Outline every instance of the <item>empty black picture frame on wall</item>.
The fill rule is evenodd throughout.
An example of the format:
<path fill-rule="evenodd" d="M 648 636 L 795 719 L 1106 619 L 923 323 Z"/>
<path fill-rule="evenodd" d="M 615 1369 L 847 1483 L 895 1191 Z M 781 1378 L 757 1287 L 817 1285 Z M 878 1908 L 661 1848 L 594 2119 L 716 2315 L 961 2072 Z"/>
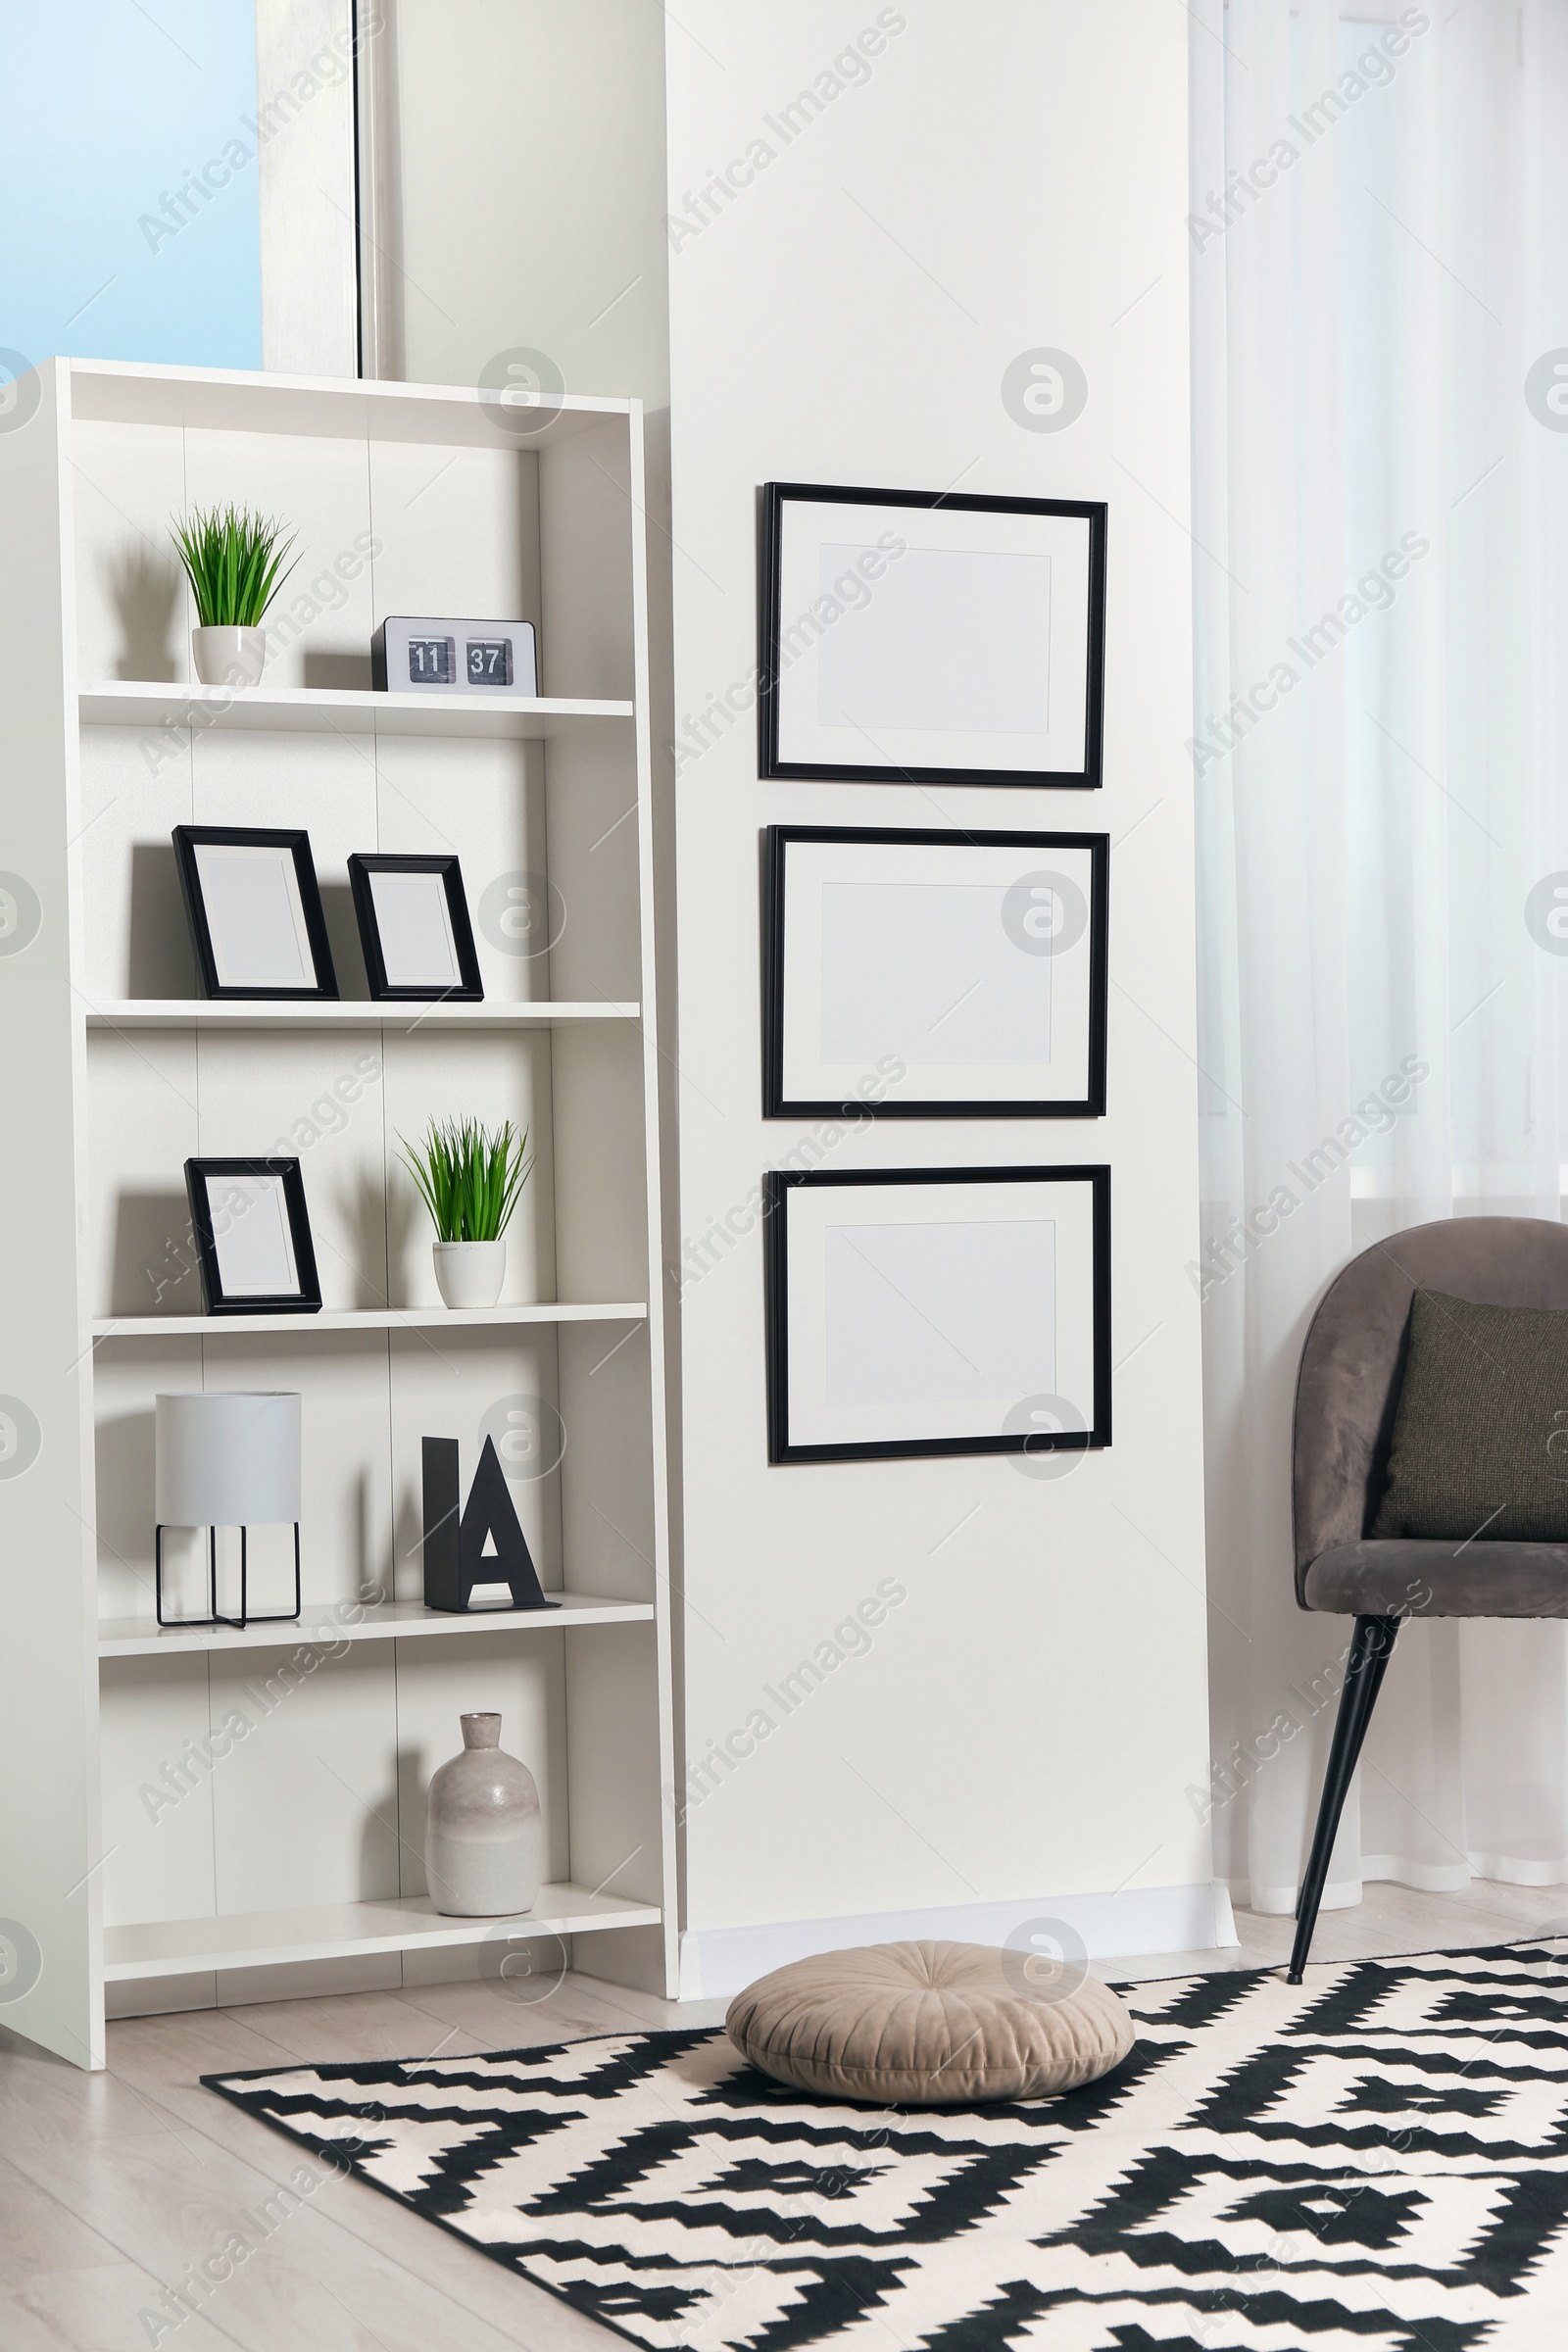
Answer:
<path fill-rule="evenodd" d="M 764 1181 L 768 1452 L 770 1464 L 997 1453 L 1025 1455 L 1037 1477 L 1060 1475 L 1073 1454 L 1110 1445 L 1110 1170 L 1103 1164 L 766 1173 Z"/>
<path fill-rule="evenodd" d="M 211 1317 L 319 1312 L 322 1302 L 299 1158 L 289 1157 L 187 1158 L 184 1171 L 206 1312 Z"/>
<path fill-rule="evenodd" d="M 763 1110 L 766 1117 L 825 1118 L 845 1110 L 890 1118 L 1100 1117 L 1105 1109 L 1109 836 L 1090 833 L 770 826 L 763 833 Z"/>
<path fill-rule="evenodd" d="M 196 956 L 202 995 L 215 1000 L 337 1000 L 338 992 L 308 833 L 298 829 L 180 825 L 172 831 L 176 863 Z"/>
<path fill-rule="evenodd" d="M 484 994 L 459 858 L 454 855 L 351 855 L 348 868 L 371 1001 L 479 1002 Z"/>
<path fill-rule="evenodd" d="M 1097 788 L 1102 785 L 1107 514 L 1104 502 L 1009 498 L 772 482 L 762 486 L 759 673 L 760 773 L 764 778 Z"/>

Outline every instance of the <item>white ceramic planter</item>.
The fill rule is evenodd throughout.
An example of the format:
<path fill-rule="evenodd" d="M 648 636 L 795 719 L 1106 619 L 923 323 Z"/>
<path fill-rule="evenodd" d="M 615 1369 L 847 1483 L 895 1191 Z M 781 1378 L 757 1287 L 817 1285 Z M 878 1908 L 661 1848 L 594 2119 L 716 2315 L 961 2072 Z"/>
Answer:
<path fill-rule="evenodd" d="M 195 628 L 191 639 L 193 660 L 198 681 L 206 685 L 255 686 L 262 677 L 266 656 L 266 631 L 259 627 L 211 626 Z"/>
<path fill-rule="evenodd" d="M 504 1237 L 493 1241 L 432 1244 L 436 1278 L 446 1306 L 453 1309 L 494 1307 L 499 1299 L 505 1274 L 506 1242 Z"/>

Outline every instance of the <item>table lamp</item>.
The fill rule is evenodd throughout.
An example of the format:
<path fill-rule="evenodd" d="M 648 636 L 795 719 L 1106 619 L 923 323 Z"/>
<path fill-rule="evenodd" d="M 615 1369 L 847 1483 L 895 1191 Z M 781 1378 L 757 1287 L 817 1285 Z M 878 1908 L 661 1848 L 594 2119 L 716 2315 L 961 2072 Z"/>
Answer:
<path fill-rule="evenodd" d="M 301 1613 L 300 1554 L 302 1400 L 298 1394 L 203 1393 L 156 1396 L 155 1544 L 157 1624 L 224 1625 L 243 1631 L 247 1624 L 297 1621 Z M 290 1524 L 294 1532 L 294 1604 L 292 1610 L 253 1617 L 248 1610 L 248 1530 L 251 1526 Z M 166 1527 L 208 1530 L 208 1616 L 166 1620 L 163 1605 L 163 1535 Z M 221 1615 L 218 1609 L 217 1538 L 220 1526 L 241 1531 L 239 1616 Z"/>

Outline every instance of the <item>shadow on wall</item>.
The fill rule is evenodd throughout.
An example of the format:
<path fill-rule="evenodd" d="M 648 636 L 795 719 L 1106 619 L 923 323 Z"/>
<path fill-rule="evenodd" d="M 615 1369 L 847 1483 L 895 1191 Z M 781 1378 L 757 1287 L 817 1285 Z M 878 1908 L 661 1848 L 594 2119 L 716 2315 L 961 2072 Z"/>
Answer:
<path fill-rule="evenodd" d="M 331 880 L 318 876 L 318 889 L 335 977 L 343 1001 L 368 1002 L 369 991 L 351 887 L 347 880 Z"/>
<path fill-rule="evenodd" d="M 116 663 L 116 675 L 124 680 L 173 682 L 179 674 L 175 629 L 176 610 L 183 610 L 181 578 L 176 565 L 148 547 L 136 547 L 122 555 L 111 573 L 111 594 L 122 631 L 122 645 Z"/>
<path fill-rule="evenodd" d="M 198 1262 L 192 1233 L 188 1200 L 182 1190 L 140 1191 L 126 1188 L 117 1196 L 109 1311 L 112 1315 L 201 1314 L 203 1307 Z"/>
<path fill-rule="evenodd" d="M 151 1581 L 154 1514 L 154 1415 L 151 1409 L 101 1418 L 96 1430 L 96 1491 L 95 1515 L 99 1540 Z"/>
<path fill-rule="evenodd" d="M 399 1747 L 396 1758 L 396 1793 L 393 1801 L 398 1809 L 400 1839 L 400 1891 L 406 1896 L 428 1892 L 423 1860 L 428 1788 L 431 1778 L 446 1756 L 439 1753 L 432 1754 L 423 1740 Z"/>
<path fill-rule="evenodd" d="M 375 1309 L 387 1305 L 387 1221 L 383 1183 L 379 1168 L 360 1168 L 340 1195 L 339 1204 L 353 1242 L 354 1275 L 354 1303 L 357 1308 Z"/>
<path fill-rule="evenodd" d="M 134 843 L 131 852 L 130 909 L 124 994 L 129 998 L 191 999 L 197 994 L 194 960 L 172 844 L 169 840 Z"/>
<path fill-rule="evenodd" d="M 422 1862 L 422 1824 L 419 1847 L 413 1849 L 400 1833 L 395 1836 L 389 1856 L 387 1825 L 399 1822 L 399 1789 L 403 1784 L 408 1752 L 400 1748 L 387 1766 L 385 1783 L 366 1796 L 360 1842 L 359 1900 L 373 1900 L 424 1892 L 425 1883 Z"/>
<path fill-rule="evenodd" d="M 369 653 L 307 651 L 303 655 L 304 684 L 306 688 L 369 692 L 373 683 Z"/>

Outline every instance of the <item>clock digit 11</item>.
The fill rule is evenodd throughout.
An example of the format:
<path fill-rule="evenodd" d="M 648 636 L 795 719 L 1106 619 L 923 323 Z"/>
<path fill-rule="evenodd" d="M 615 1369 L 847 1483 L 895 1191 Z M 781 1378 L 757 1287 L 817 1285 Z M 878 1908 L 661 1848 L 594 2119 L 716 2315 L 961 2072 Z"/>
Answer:
<path fill-rule="evenodd" d="M 408 652 L 410 681 L 418 684 L 449 684 L 453 683 L 454 642 L 451 638 L 411 639 Z"/>

